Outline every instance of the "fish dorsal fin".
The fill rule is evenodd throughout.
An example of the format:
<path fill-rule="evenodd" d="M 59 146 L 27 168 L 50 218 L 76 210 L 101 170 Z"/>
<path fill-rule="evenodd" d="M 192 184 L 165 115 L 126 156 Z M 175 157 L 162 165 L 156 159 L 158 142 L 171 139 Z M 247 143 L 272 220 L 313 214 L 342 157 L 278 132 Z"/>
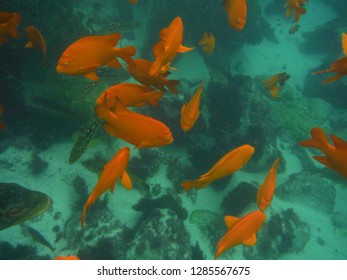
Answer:
<path fill-rule="evenodd" d="M 243 241 L 242 243 L 247 246 L 252 246 L 256 244 L 256 235 L 254 232 L 250 237 Z"/>
<path fill-rule="evenodd" d="M 345 56 L 347 56 L 347 35 L 346 33 L 342 33 L 342 48 Z"/>
<path fill-rule="evenodd" d="M 188 47 L 181 45 L 180 46 L 178 50 L 179 53 L 184 53 L 194 49 L 194 47 Z"/>
<path fill-rule="evenodd" d="M 334 135 L 330 135 L 330 139 L 331 139 L 334 145 L 337 149 L 347 149 L 347 142 L 340 138 Z"/>
<path fill-rule="evenodd" d="M 229 229 L 233 227 L 239 220 L 239 218 L 232 216 L 224 216 L 224 220 L 225 224 Z"/>
<path fill-rule="evenodd" d="M 116 99 L 115 106 L 113 111 L 116 115 L 117 114 L 123 111 L 127 110 L 126 107 L 118 97 L 116 97 Z"/>
<path fill-rule="evenodd" d="M 132 187 L 132 182 L 130 177 L 128 173 L 127 173 L 125 169 L 121 177 L 121 182 L 120 182 L 123 187 L 128 190 L 131 190 L 133 186 Z"/>
<path fill-rule="evenodd" d="M 83 76 L 91 80 L 98 81 L 99 79 L 99 78 L 95 72 L 90 72 L 86 74 Z"/>
<path fill-rule="evenodd" d="M 171 31 L 172 32 L 170 28 L 167 27 L 167 28 L 162 29 L 160 32 L 160 36 L 161 40 L 165 45 L 169 45 L 170 43 L 168 39 L 170 35 Z"/>
<path fill-rule="evenodd" d="M 116 46 L 118 42 L 122 36 L 120 33 L 113 33 L 111 34 L 105 35 L 105 38 L 110 42 L 112 46 Z"/>
<path fill-rule="evenodd" d="M 155 57 L 158 57 L 162 55 L 162 54 L 165 50 L 165 45 L 163 41 L 158 41 L 153 47 L 153 53 Z"/>

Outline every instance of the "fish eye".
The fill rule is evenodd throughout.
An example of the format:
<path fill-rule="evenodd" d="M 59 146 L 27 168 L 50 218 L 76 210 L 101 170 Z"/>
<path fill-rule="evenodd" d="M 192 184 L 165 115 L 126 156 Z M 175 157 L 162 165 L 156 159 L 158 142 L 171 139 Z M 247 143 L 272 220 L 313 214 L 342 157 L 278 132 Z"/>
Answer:
<path fill-rule="evenodd" d="M 170 141 L 170 137 L 166 137 L 164 140 L 165 142 L 169 142 Z"/>
<path fill-rule="evenodd" d="M 63 62 L 63 66 L 68 66 L 69 64 L 69 62 L 65 62 L 64 64 Z"/>

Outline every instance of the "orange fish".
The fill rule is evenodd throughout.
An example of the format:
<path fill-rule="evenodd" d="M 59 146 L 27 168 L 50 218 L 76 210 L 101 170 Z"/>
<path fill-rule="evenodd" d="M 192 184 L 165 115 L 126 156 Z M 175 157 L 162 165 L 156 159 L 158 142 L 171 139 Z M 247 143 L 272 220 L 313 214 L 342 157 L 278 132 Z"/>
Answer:
<path fill-rule="evenodd" d="M 269 171 L 263 183 L 259 188 L 257 194 L 256 201 L 258 206 L 261 211 L 265 211 L 265 210 L 270 204 L 272 200 L 274 193 L 276 182 L 276 175 L 279 162 L 279 158 L 277 158 L 274 163 L 272 167 Z"/>
<path fill-rule="evenodd" d="M 40 31 L 38 30 L 33 26 L 29 26 L 25 28 L 25 31 L 26 35 L 29 40 L 29 41 L 25 46 L 25 48 L 35 48 L 39 49 L 43 56 L 44 63 L 46 66 L 46 59 L 47 51 L 46 42 L 42 35 Z"/>
<path fill-rule="evenodd" d="M 217 249 L 215 255 L 215 260 L 224 252 L 228 249 L 242 243 L 247 246 L 252 246 L 256 244 L 256 233 L 262 226 L 266 219 L 266 216 L 264 212 L 257 210 L 252 212 L 251 212 L 241 218 L 239 218 L 232 216 L 225 216 L 224 219 L 226 225 L 229 229 L 225 235 L 220 239 L 217 245 Z"/>
<path fill-rule="evenodd" d="M 110 87 L 104 92 L 100 95 L 96 102 L 97 105 L 102 105 L 104 102 L 105 93 L 107 100 L 107 104 L 111 109 L 114 105 L 117 99 L 118 98 L 122 103 L 125 107 L 138 107 L 150 104 L 154 106 L 158 106 L 159 99 L 162 97 L 163 93 L 160 91 L 154 91 L 154 89 L 148 86 L 129 83 L 122 83 Z"/>
<path fill-rule="evenodd" d="M 238 147 L 231 151 L 225 155 L 205 174 L 201 175 L 199 179 L 192 181 L 186 181 L 181 184 L 185 189 L 187 191 L 193 188 L 203 188 L 212 182 L 218 179 L 222 178 L 235 172 L 243 167 L 248 161 L 251 157 L 254 152 L 254 147 L 246 144 Z"/>
<path fill-rule="evenodd" d="M 284 7 L 288 8 L 287 9 L 286 13 L 286 17 L 290 17 L 293 11 L 294 11 L 294 21 L 297 22 L 299 21 L 300 15 L 302 15 L 306 13 L 306 9 L 302 6 L 308 1 L 306 0 L 288 0 Z"/>
<path fill-rule="evenodd" d="M 139 82 L 143 84 L 148 86 L 152 86 L 158 89 L 163 92 L 167 92 L 166 88 L 168 88 L 170 92 L 175 93 L 179 93 L 176 87 L 179 83 L 179 80 L 169 80 L 166 78 L 169 73 L 168 71 L 164 74 L 160 73 L 155 77 L 149 75 L 149 69 L 152 64 L 151 62 L 143 59 L 135 59 L 133 65 L 127 65 L 127 69 L 130 74 Z"/>
<path fill-rule="evenodd" d="M 202 91 L 205 81 L 203 81 L 201 85 L 198 88 L 195 93 L 187 104 L 183 104 L 181 112 L 181 116 L 180 123 L 183 130 L 186 131 L 190 130 L 193 126 L 198 118 L 200 114 L 199 105 L 200 107 L 200 99 Z"/>
<path fill-rule="evenodd" d="M 85 219 L 86 212 L 97 199 L 105 192 L 109 189 L 113 193 L 117 181 L 121 177 L 121 184 L 128 190 L 132 189 L 132 185 L 131 180 L 129 176 L 126 171 L 126 167 L 127 167 L 130 156 L 130 151 L 129 147 L 124 147 L 118 151 L 112 159 L 107 163 L 105 165 L 97 183 L 86 202 L 83 208 L 81 219 L 81 227 L 83 227 Z"/>
<path fill-rule="evenodd" d="M 266 89 L 269 90 L 270 95 L 272 98 L 276 98 L 278 97 L 278 93 L 281 88 L 281 86 L 284 86 L 286 79 L 287 81 L 290 77 L 291 76 L 284 72 L 283 73 L 279 73 L 272 76 L 267 80 L 261 79 Z"/>
<path fill-rule="evenodd" d="M 215 37 L 213 33 L 204 32 L 202 39 L 199 40 L 199 44 L 202 48 L 203 51 L 209 54 L 213 52 L 215 47 Z"/>
<path fill-rule="evenodd" d="M 167 145 L 173 142 L 172 134 L 170 130 L 166 125 L 159 121 L 149 117 L 126 109 L 122 102 L 118 100 L 115 103 L 113 110 L 110 110 L 107 104 L 107 98 L 104 98 L 104 103 L 101 105 L 97 105 L 95 109 L 97 116 L 106 121 L 103 125 L 104 129 L 112 136 L 123 139 L 129 143 L 134 145 L 138 148 L 151 147 L 155 147 Z"/>
<path fill-rule="evenodd" d="M 55 260 L 80 260 L 80 258 L 76 256 L 70 255 L 66 256 L 58 256 L 53 259 Z"/>
<path fill-rule="evenodd" d="M 172 61 L 177 53 L 183 53 L 192 50 L 193 48 L 186 47 L 182 45 L 183 33 L 183 23 L 181 17 L 176 17 L 170 24 L 168 27 L 161 30 L 160 35 L 161 39 L 154 45 L 153 49 L 153 53 L 155 57 L 155 60 L 152 64 L 149 70 L 149 74 L 152 76 L 156 76 L 160 73 L 165 73 L 168 69 Z"/>
<path fill-rule="evenodd" d="M 18 38 L 20 35 L 17 29 L 17 27 L 20 23 L 21 17 L 18 13 L 0 12 L 0 44 L 7 42 L 10 38 Z"/>
<path fill-rule="evenodd" d="M 313 156 L 313 158 L 322 164 L 338 173 L 346 179 L 347 179 L 347 142 L 338 137 L 334 135 L 330 135 L 333 145 L 330 144 L 324 132 L 321 128 L 313 128 L 311 131 L 311 139 L 299 142 L 300 146 L 314 148 L 321 150 L 326 156 Z"/>
<path fill-rule="evenodd" d="M 246 19 L 247 9 L 246 0 L 224 0 L 223 2 L 225 10 L 227 11 L 229 25 L 230 27 L 239 31 L 243 30 L 246 23 Z"/>
<path fill-rule="evenodd" d="M 337 75 L 334 76 L 323 81 L 322 83 L 325 84 L 335 81 L 341 78 L 342 76 L 347 75 L 347 34 L 343 33 L 342 34 L 342 46 L 345 57 L 341 58 L 337 60 L 331 64 L 330 69 L 318 71 L 311 74 L 320 74 L 330 72 L 337 72 Z"/>
<path fill-rule="evenodd" d="M 59 60 L 56 68 L 57 72 L 72 75 L 81 75 L 92 80 L 100 80 L 95 71 L 99 66 L 108 66 L 116 68 L 120 68 L 122 67 L 117 58 L 118 57 L 122 58 L 128 64 L 133 64 L 132 56 L 136 54 L 136 50 L 134 46 L 129 46 L 121 48 L 115 48 L 122 35 L 118 33 L 114 33 L 103 36 L 89 36 L 81 38 L 68 47 L 63 53 Z"/>
<path fill-rule="evenodd" d="M 4 112 L 4 108 L 2 104 L 0 104 L 0 116 L 2 116 Z M 0 121 L 0 130 L 5 128 L 6 127 L 4 123 Z"/>

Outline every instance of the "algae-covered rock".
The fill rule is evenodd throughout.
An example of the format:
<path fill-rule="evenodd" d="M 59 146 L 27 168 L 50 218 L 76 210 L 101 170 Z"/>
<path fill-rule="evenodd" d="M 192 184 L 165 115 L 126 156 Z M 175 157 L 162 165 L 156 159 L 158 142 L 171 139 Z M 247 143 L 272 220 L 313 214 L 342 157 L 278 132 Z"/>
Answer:
<path fill-rule="evenodd" d="M 141 260 L 186 260 L 192 258 L 192 253 L 189 235 L 182 220 L 177 216 L 175 212 L 170 209 L 158 209 L 151 212 L 151 215 L 145 217 L 145 219 L 141 219 L 136 228 L 136 231 L 130 247 L 126 254 L 125 259 L 134 260 L 136 259 Z"/>
<path fill-rule="evenodd" d="M 291 175 L 288 181 L 280 185 L 276 189 L 276 195 L 281 199 L 287 201 L 299 203 L 303 205 L 314 209 L 320 212 L 326 213 L 330 213 L 333 209 L 335 203 L 336 191 L 335 187 L 336 183 L 331 179 L 325 177 L 320 174 L 314 174 L 305 171 L 300 173 Z"/>
<path fill-rule="evenodd" d="M 299 141 L 303 139 L 306 139 L 309 132 L 313 127 L 321 127 L 324 122 L 328 119 L 331 110 L 331 106 L 323 100 L 315 98 L 304 98 L 300 97 L 300 99 L 294 99 L 281 102 L 272 102 L 269 104 L 270 108 L 270 122 L 275 127 L 277 126 L 278 131 L 281 136 L 292 141 Z"/>
<path fill-rule="evenodd" d="M 257 234 L 257 242 L 255 246 L 249 246 L 251 247 L 244 246 L 243 254 L 246 259 L 279 259 L 282 254 L 289 253 L 296 253 L 302 251 L 310 237 L 311 231 L 309 225 L 301 221 L 293 209 L 288 209 L 276 214 L 272 215 L 264 224 Z"/>
<path fill-rule="evenodd" d="M 209 247 L 211 248 L 211 252 L 214 254 L 217 244 L 221 237 L 227 232 L 227 228 L 224 223 L 223 215 L 221 215 L 212 211 L 204 209 L 200 209 L 192 212 L 189 219 L 189 223 L 196 225 L 199 230 L 200 230 L 204 237 L 205 242 L 209 242 Z"/>

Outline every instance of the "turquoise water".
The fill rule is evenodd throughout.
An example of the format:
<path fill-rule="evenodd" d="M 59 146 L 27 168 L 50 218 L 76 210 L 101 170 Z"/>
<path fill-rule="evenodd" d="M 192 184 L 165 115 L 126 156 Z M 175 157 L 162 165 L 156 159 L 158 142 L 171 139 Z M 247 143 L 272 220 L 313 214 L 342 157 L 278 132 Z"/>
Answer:
<path fill-rule="evenodd" d="M 17 183 L 30 190 L 42 192 L 52 198 L 53 204 L 41 215 L 0 230 L 0 259 L 52 259 L 59 255 L 75 255 L 82 259 L 213 259 L 220 239 L 228 232 L 223 216 L 243 217 L 259 208 L 256 202 L 257 192 L 276 158 L 280 158 L 274 196 L 270 206 L 265 210 L 266 220 L 257 233 L 256 245 L 252 246 L 236 245 L 223 253 L 219 259 L 347 259 L 346 177 L 314 160 L 311 156 L 323 154 L 318 150 L 302 147 L 297 143 L 311 138 L 310 132 L 315 126 L 346 141 L 346 76 L 327 84 L 321 84 L 335 73 L 310 74 L 329 67 L 336 60 L 344 57 L 341 45 L 342 32 L 347 32 L 346 3 L 342 1 L 311 1 L 305 4 L 306 14 L 301 15 L 296 27 L 293 17 L 286 18 L 285 1 L 247 1 L 247 21 L 242 32 L 232 29 L 221 1 L 183 1 L 139 0 L 135 6 L 125 0 L 111 1 L 30 1 L 26 2 L 13 0 L 0 3 L 0 12 L 18 13 L 22 17 L 17 27 L 19 38 L 10 38 L 0 46 L 0 104 L 5 108 L 0 120 L 5 126 L 0 132 L 0 183 Z M 124 61 L 119 58 L 122 68 L 98 67 L 96 71 L 101 80 L 96 82 L 79 75 L 65 75 L 55 70 L 63 51 L 82 37 L 117 33 L 122 35 L 117 47 L 133 46 L 137 49 L 133 59 L 142 58 L 152 62 L 154 58 L 152 48 L 160 38 L 160 32 L 177 16 L 181 17 L 184 27 L 182 44 L 195 49 L 176 55 L 171 64 L 169 80 L 178 80 L 178 94 L 164 93 L 157 106 L 148 105 L 129 109 L 162 122 L 170 129 L 174 139 L 171 144 L 159 147 L 137 148 L 132 144 L 112 136 L 100 125 L 96 125 L 95 103 L 100 94 L 113 85 L 125 82 L 139 84 L 128 72 Z M 100 196 L 88 211 L 83 229 L 79 226 L 82 208 L 97 182 L 105 164 L 123 147 L 131 148 L 127 169 L 134 188 L 126 191 L 118 182 L 113 194 L 108 191 Z M 182 182 L 197 179 L 229 152 L 245 144 L 251 145 L 255 150 L 248 162 L 238 171 L 213 182 L 204 188 L 183 191 Z M 184 132 L 180 125 L 181 108 L 193 95 L 204 79 L 200 105 L 200 115 L 191 130 Z M 47 64 L 43 63 L 42 53 L 37 49 L 24 48 L 28 41 L 24 32 L 27 26 L 33 26 L 41 32 L 47 44 Z M 215 35 L 215 47 L 212 53 L 205 53 L 198 43 L 206 31 Z M 287 79 L 268 90 L 263 82 L 280 73 L 286 73 Z M 18 193 L 13 196 L 19 200 L 19 207 L 32 198 Z M 0 192 L 0 210 L 9 204 Z M 347 161 L 343 156 L 341 165 L 346 171 Z M 78 155 L 71 161 L 73 146 Z M 41 236 L 27 229 L 24 224 L 38 232 Z M 0 219 L 5 220 L 5 212 L 0 212 Z"/>

